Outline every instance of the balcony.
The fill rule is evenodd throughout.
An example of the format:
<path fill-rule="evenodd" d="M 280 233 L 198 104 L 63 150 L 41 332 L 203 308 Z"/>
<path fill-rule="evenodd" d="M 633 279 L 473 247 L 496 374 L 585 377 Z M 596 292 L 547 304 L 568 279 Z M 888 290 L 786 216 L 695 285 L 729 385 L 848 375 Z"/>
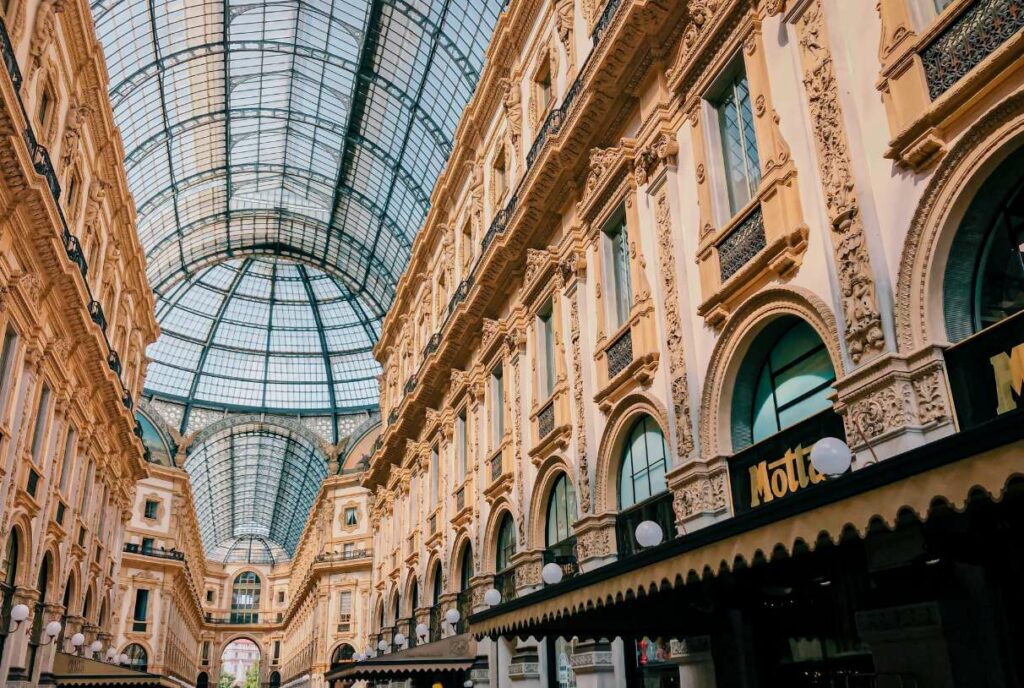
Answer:
<path fill-rule="evenodd" d="M 372 550 L 358 549 L 356 550 L 325 552 L 320 552 L 314 557 L 314 562 L 319 563 L 325 562 L 329 563 L 351 561 L 370 558 L 372 555 Z"/>
<path fill-rule="evenodd" d="M 607 379 L 612 380 L 632 363 L 633 359 L 632 332 L 630 328 L 626 328 L 622 333 L 606 350 L 607 360 Z M 541 438 L 545 435 L 541 433 Z M 540 420 L 538 416 L 538 425 Z"/>
<path fill-rule="evenodd" d="M 767 244 L 763 215 L 760 205 L 755 205 L 746 217 L 718 242 L 717 249 L 719 259 L 720 279 L 723 284 L 739 271 L 765 248 Z"/>
<path fill-rule="evenodd" d="M 123 548 L 124 553 L 137 554 L 152 557 L 171 560 L 181 561 L 185 561 L 185 554 L 175 549 L 166 549 L 163 547 L 157 548 L 144 546 L 136 543 L 124 543 Z"/>
<path fill-rule="evenodd" d="M 206 613 L 204 617 L 205 623 L 216 625 L 242 625 L 246 626 L 259 625 L 273 625 L 275 622 L 261 620 L 259 612 L 249 611 L 235 611 L 227 613 L 219 614 Z"/>

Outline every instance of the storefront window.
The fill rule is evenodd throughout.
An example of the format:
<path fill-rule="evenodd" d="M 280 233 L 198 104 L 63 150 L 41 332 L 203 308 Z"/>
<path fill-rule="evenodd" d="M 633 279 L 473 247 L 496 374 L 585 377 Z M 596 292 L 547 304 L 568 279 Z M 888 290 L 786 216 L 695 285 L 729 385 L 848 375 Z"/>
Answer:
<path fill-rule="evenodd" d="M 1019 182 L 996 211 L 983 247 L 975 280 L 974 330 L 979 331 L 1005 319 L 1024 309 L 1024 226 L 1024 183 Z"/>
<path fill-rule="evenodd" d="M 549 659 L 548 664 L 549 670 L 548 685 L 554 688 L 576 688 L 577 684 L 576 677 L 571 665 L 571 658 L 575 650 L 576 639 L 567 640 L 561 637 L 557 637 L 548 641 Z"/>
<path fill-rule="evenodd" d="M 637 688 L 675 688 L 679 686 L 679 665 L 671 662 L 672 658 L 670 640 L 666 638 L 644 636 L 634 642 L 634 653 L 632 657 L 636 680 L 631 683 Z"/>

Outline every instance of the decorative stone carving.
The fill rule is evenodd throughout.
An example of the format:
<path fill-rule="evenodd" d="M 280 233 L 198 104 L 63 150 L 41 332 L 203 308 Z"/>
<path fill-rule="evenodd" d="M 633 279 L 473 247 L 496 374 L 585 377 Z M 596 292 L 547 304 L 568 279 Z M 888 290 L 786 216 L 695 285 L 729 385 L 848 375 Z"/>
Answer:
<path fill-rule="evenodd" d="M 901 379 L 896 384 L 888 385 L 849 404 L 847 412 L 844 416 L 847 436 L 853 439 L 856 444 L 875 439 L 892 432 L 901 430 L 915 421 L 914 415 L 911 411 L 913 395 L 910 384 Z"/>
<path fill-rule="evenodd" d="M 527 561 L 518 566 L 515 570 L 515 582 L 517 589 L 527 587 L 538 586 L 541 582 L 541 565 L 540 561 Z"/>
<path fill-rule="evenodd" d="M 681 521 L 701 513 L 711 513 L 723 510 L 726 506 L 726 496 L 725 475 L 723 471 L 712 475 L 699 477 L 674 492 L 673 501 L 673 508 L 677 519 Z"/>
<path fill-rule="evenodd" d="M 579 560 L 584 561 L 603 558 L 613 554 L 615 550 L 615 545 L 612 538 L 613 532 L 610 528 L 594 528 L 577 534 L 576 554 Z"/>
<path fill-rule="evenodd" d="M 684 30 L 679 54 L 675 63 L 669 72 L 671 76 L 682 69 L 683 65 L 688 61 L 700 40 L 711 24 L 711 20 L 722 4 L 722 0 L 687 0 L 687 14 L 690 19 Z"/>
<path fill-rule="evenodd" d="M 927 424 L 946 421 L 949 417 L 945 399 L 945 386 L 943 378 L 939 371 L 934 371 L 918 379 L 913 380 L 912 384 L 916 397 L 918 412 L 918 419 L 921 424 Z"/>
<path fill-rule="evenodd" d="M 501 324 L 497 321 L 492 319 L 484 318 L 482 320 L 482 341 L 485 345 L 491 341 L 498 333 L 501 328 Z"/>
<path fill-rule="evenodd" d="M 640 151 L 634 159 L 634 177 L 637 185 L 642 186 L 648 183 L 651 174 L 656 165 L 663 162 L 670 164 L 675 164 L 675 158 L 679 151 L 678 143 L 668 134 L 662 133 L 648 146 Z"/>
<path fill-rule="evenodd" d="M 655 218 L 659 272 L 663 281 L 664 316 L 673 410 L 675 419 L 677 455 L 681 461 L 694 450 L 690 416 L 688 382 L 686 377 L 683 332 L 683 323 L 679 301 L 670 211 L 666 190 L 663 186 L 659 191 L 655 201 Z"/>
<path fill-rule="evenodd" d="M 884 350 L 885 344 L 869 253 L 866 246 L 840 104 L 834 66 L 827 46 L 819 2 L 810 3 L 797 23 L 804 70 L 803 79 L 809 101 L 816 147 L 828 215 L 846 325 L 845 337 L 850 357 L 856 363 L 873 358 Z"/>
<path fill-rule="evenodd" d="M 592 197 L 604 178 L 609 172 L 615 158 L 621 154 L 621 149 L 616 147 L 602 148 L 596 147 L 590 150 L 589 170 L 580 206 Z"/>
<path fill-rule="evenodd" d="M 80 149 L 79 144 L 82 128 L 91 113 L 89 106 L 74 101 L 69 107 L 61 148 L 61 162 L 64 170 L 73 166 L 77 160 Z"/>
<path fill-rule="evenodd" d="M 587 451 L 586 431 L 584 410 L 585 406 L 581 345 L 580 340 L 581 332 L 579 312 L 579 296 L 578 292 L 570 297 L 570 340 L 571 346 L 573 399 L 576 448 L 576 458 L 579 474 L 579 496 L 580 510 L 584 515 L 592 511 L 592 502 Z"/>
<path fill-rule="evenodd" d="M 519 513 L 516 519 L 517 531 L 520 550 L 526 547 L 525 515 L 525 492 L 521 450 L 521 414 L 520 375 L 520 356 L 515 356 L 511 359 L 512 375 L 512 441 L 511 446 L 515 488 L 519 507 Z"/>
<path fill-rule="evenodd" d="M 511 142 L 518 156 L 522 127 L 522 111 L 521 96 L 518 82 L 506 77 L 500 80 L 503 106 L 508 123 L 508 131 Z"/>
<path fill-rule="evenodd" d="M 550 260 L 551 256 L 548 251 L 527 248 L 526 253 L 526 266 L 523 280 L 525 284 L 530 284 L 536 276 Z"/>
<path fill-rule="evenodd" d="M 565 50 L 570 68 L 575 64 L 575 59 L 573 41 L 573 30 L 575 6 L 574 0 L 554 0 L 554 5 L 556 28 L 557 33 L 562 45 Z"/>

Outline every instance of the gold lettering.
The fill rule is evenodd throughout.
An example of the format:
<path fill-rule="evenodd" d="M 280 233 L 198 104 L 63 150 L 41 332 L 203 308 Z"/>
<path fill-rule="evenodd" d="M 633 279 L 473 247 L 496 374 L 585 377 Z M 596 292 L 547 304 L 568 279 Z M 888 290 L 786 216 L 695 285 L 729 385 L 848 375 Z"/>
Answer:
<path fill-rule="evenodd" d="M 810 447 L 797 446 L 786 451 L 783 457 L 774 461 L 763 461 L 748 468 L 751 493 L 751 508 L 757 507 L 774 499 L 783 497 L 811 485 L 822 482 L 825 478 L 809 461 Z"/>
<path fill-rule="evenodd" d="M 749 471 L 749 475 L 751 494 L 751 508 L 759 506 L 762 502 L 766 503 L 772 501 L 774 496 L 769 485 L 766 461 L 763 461 L 756 465 L 750 466 Z"/>
<path fill-rule="evenodd" d="M 1020 344 L 1012 348 L 1010 354 L 1001 353 L 990 358 L 995 380 L 997 401 L 997 414 L 1002 414 L 1017 408 L 1017 403 L 1014 399 L 1014 394 L 1020 397 L 1024 383 L 1024 344 Z"/>

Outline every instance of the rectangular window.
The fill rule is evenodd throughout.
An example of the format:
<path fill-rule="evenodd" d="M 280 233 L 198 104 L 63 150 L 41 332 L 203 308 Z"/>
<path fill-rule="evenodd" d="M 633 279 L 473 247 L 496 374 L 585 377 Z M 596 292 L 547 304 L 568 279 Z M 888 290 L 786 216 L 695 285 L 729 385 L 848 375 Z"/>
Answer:
<path fill-rule="evenodd" d="M 538 327 L 541 369 L 539 373 L 540 381 L 541 400 L 548 398 L 554 391 L 556 373 L 555 366 L 555 354 L 552 305 L 550 300 L 541 310 L 538 316 Z"/>
<path fill-rule="evenodd" d="M 281 644 L 280 640 L 275 640 L 273 647 L 273 662 L 278 663 L 280 659 Z"/>
<path fill-rule="evenodd" d="M 34 469 L 29 469 L 28 476 L 26 482 L 26 490 L 30 497 L 35 498 L 38 487 L 39 475 Z"/>
<path fill-rule="evenodd" d="M 461 241 L 461 250 L 463 273 L 463 277 L 468 273 L 473 255 L 472 223 L 467 221 L 462 230 Z"/>
<path fill-rule="evenodd" d="M 552 75 L 550 67 L 550 61 L 546 54 L 542 59 L 542 63 L 540 68 L 535 77 L 535 85 L 537 96 L 537 112 L 542 114 L 546 111 L 551 102 L 552 96 Z"/>
<path fill-rule="evenodd" d="M 44 88 L 41 94 L 38 115 L 40 127 L 42 128 L 46 126 L 50 109 L 51 96 L 48 89 Z"/>
<path fill-rule="evenodd" d="M 605 231 L 606 247 L 612 274 L 608 275 L 610 285 L 609 295 L 612 301 L 612 316 L 614 320 L 612 329 L 618 329 L 628 320 L 632 299 L 630 269 L 630 258 L 628 232 L 625 219 L 623 215 L 611 223 Z"/>
<path fill-rule="evenodd" d="M 75 452 L 76 432 L 73 427 L 69 427 L 67 433 L 59 485 L 60 492 L 66 495 L 69 487 L 70 477 Z"/>
<path fill-rule="evenodd" d="M 14 363 L 14 355 L 17 342 L 17 334 L 9 328 L 5 333 L 2 350 L 0 350 L 0 411 L 4 410 L 4 402 L 7 396 L 12 378 L 12 371 Z"/>
<path fill-rule="evenodd" d="M 458 454 L 457 458 L 459 469 L 459 479 L 464 478 L 468 471 L 468 438 L 466 414 L 463 410 L 459 415 L 456 422 L 456 438 Z"/>
<path fill-rule="evenodd" d="M 141 547 L 144 553 L 152 552 L 154 545 L 154 539 L 150 537 L 146 537 L 142 539 Z"/>
<path fill-rule="evenodd" d="M 63 525 L 66 509 L 64 502 L 58 501 L 56 508 L 55 519 L 58 525 Z"/>
<path fill-rule="evenodd" d="M 343 591 L 340 593 L 339 606 L 339 619 L 338 632 L 351 632 L 352 601 L 352 593 L 349 591 Z"/>
<path fill-rule="evenodd" d="M 213 590 L 207 590 L 206 593 L 206 599 L 207 603 L 213 603 L 214 601 L 214 594 L 215 594 Z"/>
<path fill-rule="evenodd" d="M 278 604 L 279 603 L 284 603 L 285 599 L 285 595 L 284 591 L 279 591 L 277 597 Z"/>
<path fill-rule="evenodd" d="M 31 454 L 34 461 L 39 462 L 39 454 L 44 443 L 44 435 L 47 423 L 47 417 L 49 409 L 50 393 L 49 387 L 44 382 L 38 403 L 31 447 Z"/>
<path fill-rule="evenodd" d="M 502 440 L 504 435 L 505 427 L 505 407 L 503 373 L 502 366 L 500 364 L 492 370 L 491 379 L 491 392 L 492 406 L 491 410 L 492 422 L 492 449 L 496 449 Z"/>
<path fill-rule="evenodd" d="M 722 161 L 729 203 L 730 212 L 733 216 L 753 198 L 760 182 L 759 160 L 748 81 L 745 73 L 742 69 L 728 82 L 713 103 L 718 119 Z"/>
<path fill-rule="evenodd" d="M 210 641 L 203 641 L 202 648 L 202 662 L 204 665 L 209 663 L 210 653 Z"/>
<path fill-rule="evenodd" d="M 146 629 L 146 623 L 148 611 L 149 590 L 140 588 L 136 590 L 132 630 L 138 632 L 144 632 Z"/>
<path fill-rule="evenodd" d="M 357 526 L 357 509 L 354 507 L 349 507 L 345 509 L 344 516 L 344 521 L 346 526 Z"/>
<path fill-rule="evenodd" d="M 507 190 L 508 183 L 507 180 L 507 166 L 505 152 L 503 148 L 496 156 L 493 168 L 493 176 L 494 182 L 495 198 L 499 200 L 503 199 Z"/>
<path fill-rule="evenodd" d="M 146 500 L 144 510 L 144 517 L 147 519 L 157 519 L 159 503 L 154 500 Z"/>
<path fill-rule="evenodd" d="M 437 504 L 439 496 L 439 458 L 438 449 L 435 445 L 431 450 L 430 469 L 430 481 L 431 479 L 430 489 L 431 507 Z"/>
<path fill-rule="evenodd" d="M 343 554 L 346 558 L 351 557 L 354 553 L 354 543 L 346 543 L 343 547 Z"/>

